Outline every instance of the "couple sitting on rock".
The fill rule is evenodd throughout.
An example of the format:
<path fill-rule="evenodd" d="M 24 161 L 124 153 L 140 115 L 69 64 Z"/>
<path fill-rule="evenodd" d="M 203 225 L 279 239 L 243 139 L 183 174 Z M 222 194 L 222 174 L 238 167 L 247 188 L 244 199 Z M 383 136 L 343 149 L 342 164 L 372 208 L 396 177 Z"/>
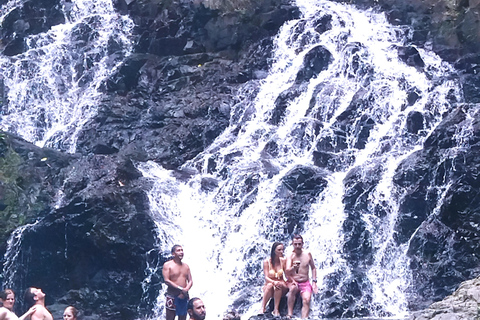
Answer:
<path fill-rule="evenodd" d="M 284 245 L 279 242 L 275 242 L 272 247 L 270 256 L 264 260 L 263 265 L 265 280 L 265 284 L 263 288 L 264 295 L 263 295 L 261 312 L 265 313 L 267 304 L 273 296 L 274 302 L 274 309 L 272 313 L 275 316 L 280 316 L 279 307 L 281 298 L 288 293 L 287 301 L 288 317 L 292 317 L 294 306 L 298 292 L 302 299 L 302 308 L 301 315 L 302 319 L 307 318 L 310 310 L 310 303 L 312 292 L 317 294 L 318 288 L 317 289 L 316 268 L 311 253 L 303 249 L 303 238 L 299 235 L 294 235 L 292 240 L 293 252 L 284 258 Z M 312 271 L 312 283 L 310 283 L 309 272 L 310 267 Z"/>

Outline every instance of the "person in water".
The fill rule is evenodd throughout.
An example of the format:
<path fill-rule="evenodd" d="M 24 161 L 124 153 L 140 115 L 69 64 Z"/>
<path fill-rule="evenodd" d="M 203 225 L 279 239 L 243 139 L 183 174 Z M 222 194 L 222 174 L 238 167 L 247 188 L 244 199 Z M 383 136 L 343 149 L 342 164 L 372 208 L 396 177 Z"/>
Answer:
<path fill-rule="evenodd" d="M 3 306 L 0 309 L 0 320 L 18 320 L 18 319 L 22 320 L 26 318 L 36 311 L 36 307 L 30 308 L 25 314 L 20 317 L 17 317 L 13 310 L 15 302 L 15 292 L 11 289 L 6 289 L 0 292 L 0 300 Z"/>
<path fill-rule="evenodd" d="M 63 315 L 63 319 L 66 320 L 77 320 L 78 315 L 78 311 L 75 307 L 71 306 L 69 306 L 65 308 Z"/>
<path fill-rule="evenodd" d="M 279 308 L 281 298 L 287 293 L 288 289 L 287 285 L 285 281 L 284 272 L 286 268 L 286 260 L 284 257 L 284 245 L 279 242 L 275 242 L 272 246 L 270 256 L 263 261 L 263 267 L 265 280 L 265 284 L 263 288 L 263 296 L 261 309 L 261 313 L 265 313 L 267 304 L 273 296 L 274 302 L 274 309 L 272 313 L 275 317 L 280 315 Z"/>
<path fill-rule="evenodd" d="M 310 310 L 310 304 L 312 293 L 318 293 L 316 268 L 311 253 L 302 248 L 304 243 L 301 235 L 294 235 L 292 240 L 293 252 L 287 256 L 286 268 L 285 271 L 289 280 L 288 284 L 289 292 L 287 300 L 288 312 L 287 316 L 292 318 L 295 301 L 297 295 L 299 292 L 302 299 L 301 319 L 304 319 L 308 317 Z M 310 283 L 309 274 L 309 268 L 312 272 L 312 283 Z"/>
<path fill-rule="evenodd" d="M 178 245 L 174 245 L 171 250 L 173 257 L 173 259 L 164 263 L 162 272 L 164 280 L 167 285 L 166 300 L 166 320 L 174 320 L 177 315 L 179 320 L 185 320 L 187 315 L 187 305 L 189 297 L 188 292 L 193 284 L 192 278 L 189 266 L 182 261 L 184 254 L 182 246 Z"/>

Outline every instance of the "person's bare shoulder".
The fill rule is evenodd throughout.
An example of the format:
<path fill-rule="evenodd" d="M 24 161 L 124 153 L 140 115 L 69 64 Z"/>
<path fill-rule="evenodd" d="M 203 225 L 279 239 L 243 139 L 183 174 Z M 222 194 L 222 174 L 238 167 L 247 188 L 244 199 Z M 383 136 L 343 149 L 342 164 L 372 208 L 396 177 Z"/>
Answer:
<path fill-rule="evenodd" d="M 168 261 L 164 262 L 163 266 L 166 267 L 164 266 L 168 266 L 173 263 L 173 260 L 166 260 Z"/>
<path fill-rule="evenodd" d="M 8 319 L 8 310 L 6 308 L 2 307 L 0 307 L 0 320 L 4 320 Z"/>

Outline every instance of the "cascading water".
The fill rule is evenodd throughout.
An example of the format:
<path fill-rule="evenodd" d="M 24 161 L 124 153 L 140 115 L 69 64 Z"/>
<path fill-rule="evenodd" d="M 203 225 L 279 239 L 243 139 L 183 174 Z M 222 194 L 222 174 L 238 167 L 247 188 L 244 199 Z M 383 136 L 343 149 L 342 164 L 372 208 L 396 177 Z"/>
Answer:
<path fill-rule="evenodd" d="M 2 273 L 4 280 L 3 284 L 4 288 L 9 288 L 16 287 L 13 285 L 13 281 L 17 272 L 17 267 L 19 264 L 18 260 L 19 258 L 20 247 L 25 230 L 26 231 L 33 228 L 37 225 L 38 221 L 34 223 L 22 226 L 13 231 L 7 243 L 7 247 L 4 256 L 4 261 L 3 266 Z"/>
<path fill-rule="evenodd" d="M 101 94 L 100 90 L 109 75 L 113 74 L 118 66 L 132 50 L 132 44 L 130 36 L 133 23 L 128 17 L 119 15 L 115 10 L 112 1 L 75 0 L 62 2 L 65 23 L 52 27 L 48 32 L 28 36 L 25 40 L 27 48 L 24 53 L 10 57 L 0 56 L 0 78 L 4 81 L 5 100 L 1 109 L 0 129 L 15 133 L 27 140 L 40 146 L 54 147 L 74 153 L 77 136 L 86 121 L 95 115 Z M 0 9 L 2 20 L 12 11 L 23 4 L 18 1 L 11 0 Z"/>
<path fill-rule="evenodd" d="M 194 283 L 190 295 L 203 297 L 208 310 L 208 318 L 220 317 L 231 305 L 248 316 L 258 311 L 263 281 L 261 262 L 268 254 L 272 242 L 279 240 L 288 243 L 291 232 L 301 232 L 316 262 L 320 292 L 311 305 L 315 316 L 401 316 L 406 313 L 409 288 L 411 280 L 406 253 L 408 242 L 395 239 L 399 200 L 405 195 L 393 182 L 394 173 L 400 162 L 422 147 L 424 141 L 440 122 L 442 114 L 453 109 L 448 97 L 455 96 L 460 102 L 459 89 L 451 79 L 452 68 L 429 51 L 417 49 L 425 66 L 412 66 L 399 59 L 398 49 L 407 43 L 408 29 L 389 25 L 382 14 L 358 11 L 354 7 L 321 0 L 296 0 L 304 16 L 284 25 L 275 40 L 275 50 L 269 76 L 261 81 L 250 81 L 237 92 L 240 103 L 232 109 L 231 125 L 207 150 L 185 165 L 183 170 L 191 176 L 187 180 L 175 178 L 175 174 L 153 163 L 137 163 L 137 167 L 156 183 L 149 193 L 152 216 L 158 225 L 159 249 L 166 253 L 175 242 L 185 246 L 185 261 L 191 266 Z M 0 127 L 37 144 L 74 152 L 77 135 L 85 122 L 95 115 L 101 87 L 132 49 L 129 33 L 134 25 L 129 19 L 116 13 L 110 1 L 73 0 L 63 2 L 66 23 L 52 28 L 49 32 L 27 37 L 28 48 L 24 53 L 10 57 L 0 56 L 0 71 L 6 88 Z M 409 114 L 424 114 L 421 127 L 414 133 L 408 128 Z M 1 8 L 1 20 L 22 1 L 10 1 Z M 9 274 L 13 248 L 5 258 L 4 274 Z M 162 291 L 158 297 L 157 317 L 163 312 L 164 295 Z M 370 190 L 363 199 L 362 188 Z"/>
<path fill-rule="evenodd" d="M 289 241 L 288 236 L 296 230 L 302 233 L 317 265 L 320 292 L 312 304 L 313 316 L 404 316 L 407 311 L 407 296 L 411 282 L 406 253 L 408 242 L 399 242 L 395 239 L 399 200 L 405 195 L 392 181 L 396 169 L 401 161 L 422 147 L 424 141 L 440 122 L 443 113 L 453 109 L 448 96 L 461 100 L 458 86 L 448 78 L 453 69 L 430 52 L 418 48 L 424 67 L 405 63 L 399 57 L 399 50 L 407 41 L 409 30 L 389 25 L 382 14 L 359 11 L 350 6 L 323 1 L 297 0 L 304 18 L 286 23 L 275 40 L 275 53 L 269 76 L 261 82 L 251 82 L 238 92 L 240 102 L 232 112 L 231 125 L 207 150 L 183 167 L 193 175 L 186 181 L 177 180 L 172 173 L 152 163 L 137 164 L 143 174 L 157 182 L 149 194 L 153 217 L 159 225 L 160 250 L 167 251 L 175 242 L 184 245 L 185 261 L 191 266 L 194 282 L 191 293 L 204 299 L 210 317 L 219 317 L 232 305 L 248 315 L 258 311 L 263 277 L 261 262 L 268 254 L 271 243 L 276 240 Z M 307 181 L 301 184 L 302 172 L 324 185 L 310 194 L 311 198 L 304 202 Z M 414 135 L 408 127 L 409 116 L 417 112 L 426 115 L 421 128 Z M 361 183 L 369 186 L 368 198 L 349 203 Z M 328 67 L 314 65 L 311 55 L 324 62 Z M 159 313 L 163 312 L 163 291 L 158 297 Z M 292 224 L 291 213 L 298 219 Z M 353 218 L 360 221 L 352 227 Z M 370 248 L 358 248 L 367 243 Z"/>

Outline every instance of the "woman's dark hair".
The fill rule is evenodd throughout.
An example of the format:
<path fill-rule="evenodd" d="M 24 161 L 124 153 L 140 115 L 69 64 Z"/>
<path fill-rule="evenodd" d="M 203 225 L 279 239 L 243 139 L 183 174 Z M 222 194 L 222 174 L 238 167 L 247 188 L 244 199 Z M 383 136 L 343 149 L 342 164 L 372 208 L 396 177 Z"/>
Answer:
<path fill-rule="evenodd" d="M 280 242 L 274 242 L 272 246 L 271 253 L 271 262 L 273 266 L 275 255 L 275 251 L 276 247 L 280 246 L 278 245 L 284 245 Z"/>
<path fill-rule="evenodd" d="M 13 294 L 15 297 L 15 292 L 11 289 L 9 288 L 7 288 L 2 291 L 0 291 L 0 299 L 2 300 L 6 300 L 8 295 L 11 294 Z"/>

